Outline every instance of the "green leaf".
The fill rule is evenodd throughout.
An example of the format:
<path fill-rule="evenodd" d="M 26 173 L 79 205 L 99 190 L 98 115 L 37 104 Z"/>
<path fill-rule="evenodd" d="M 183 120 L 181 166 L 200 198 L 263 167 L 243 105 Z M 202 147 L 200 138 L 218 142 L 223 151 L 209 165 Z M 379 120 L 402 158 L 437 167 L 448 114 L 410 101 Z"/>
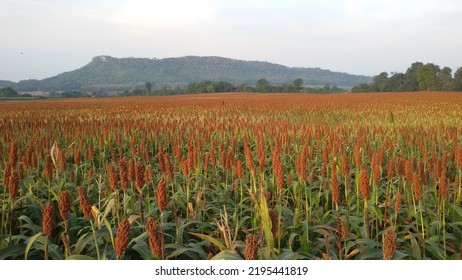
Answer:
<path fill-rule="evenodd" d="M 25 260 L 27 260 L 28 255 L 29 251 L 34 243 L 38 237 L 42 236 L 42 232 L 40 232 L 38 233 L 33 236 L 28 240 L 27 245 L 25 249 Z"/>
<path fill-rule="evenodd" d="M 0 260 L 3 260 L 11 258 L 12 259 L 19 259 L 20 256 L 24 254 L 24 252 L 25 246 L 22 244 L 16 244 L 18 245 L 13 245 L 0 250 Z"/>
<path fill-rule="evenodd" d="M 108 221 L 105 216 L 103 216 L 103 220 L 106 227 L 109 233 L 111 240 L 112 245 L 114 248 L 115 250 L 115 243 L 113 233 L 111 226 L 111 225 Z"/>
<path fill-rule="evenodd" d="M 36 225 L 30 218 L 24 215 L 23 215 L 18 218 L 18 219 L 24 221 L 25 223 L 26 224 L 22 224 L 21 227 L 24 228 L 30 229 L 33 232 L 41 232 L 42 230 L 41 226 Z"/>
<path fill-rule="evenodd" d="M 226 250 L 222 251 L 213 257 L 212 260 L 243 260 L 242 258 L 237 252 L 229 250 Z"/>
<path fill-rule="evenodd" d="M 189 232 L 190 234 L 203 239 L 204 240 L 206 240 L 220 248 L 221 251 L 229 249 L 223 244 L 216 239 L 210 236 L 198 233 Z"/>
<path fill-rule="evenodd" d="M 145 260 L 148 260 L 153 258 L 153 256 L 151 252 L 149 247 L 143 242 L 139 242 L 132 247 L 133 249 L 134 250 L 139 253 L 140 257 Z"/>
<path fill-rule="evenodd" d="M 66 260 L 96 260 L 93 258 L 88 256 L 76 254 L 77 255 L 71 255 L 66 258 Z"/>
<path fill-rule="evenodd" d="M 411 238 L 411 251 L 412 257 L 418 260 L 422 259 L 421 258 L 421 254 L 420 247 L 416 239 L 414 238 L 415 237 Z"/>
<path fill-rule="evenodd" d="M 262 197 L 260 205 L 260 214 L 262 219 L 264 232 L 269 251 L 271 251 L 274 247 L 274 239 L 272 231 L 272 227 L 271 220 L 269 216 L 269 211 L 267 206 L 266 199 Z"/>
<path fill-rule="evenodd" d="M 75 244 L 74 253 L 77 254 L 81 253 L 88 244 L 93 245 L 93 236 L 91 232 L 89 232 L 87 233 L 82 235 Z"/>

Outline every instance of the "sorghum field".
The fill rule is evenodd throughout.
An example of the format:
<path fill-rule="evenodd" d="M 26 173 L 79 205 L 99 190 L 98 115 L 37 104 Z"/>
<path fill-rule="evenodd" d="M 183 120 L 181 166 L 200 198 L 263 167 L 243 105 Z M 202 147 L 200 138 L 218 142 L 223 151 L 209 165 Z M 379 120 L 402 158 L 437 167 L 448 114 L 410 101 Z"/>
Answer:
<path fill-rule="evenodd" d="M 462 237 L 462 93 L 419 92 L 410 93 L 314 95 L 310 94 L 263 94 L 241 93 L 184 96 L 57 100 L 0 103 L 0 156 L 1 198 L 0 259 L 346 259 L 461 259 Z"/>

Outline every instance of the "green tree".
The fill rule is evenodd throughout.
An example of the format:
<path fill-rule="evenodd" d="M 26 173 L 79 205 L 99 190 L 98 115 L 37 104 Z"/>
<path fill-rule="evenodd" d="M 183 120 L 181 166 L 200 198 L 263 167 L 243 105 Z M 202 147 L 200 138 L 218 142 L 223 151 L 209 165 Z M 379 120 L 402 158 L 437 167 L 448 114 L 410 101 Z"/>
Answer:
<path fill-rule="evenodd" d="M 5 88 L 1 88 L 0 91 L 0 97 L 15 97 L 19 96 L 18 92 L 17 92 L 13 89 L 11 87 L 7 87 Z"/>
<path fill-rule="evenodd" d="M 389 91 L 389 81 L 388 74 L 387 72 L 383 72 L 373 78 L 373 82 L 371 86 L 374 91 L 382 92 Z"/>
<path fill-rule="evenodd" d="M 214 88 L 215 92 L 230 92 L 234 91 L 234 88 L 232 84 L 228 82 L 224 81 L 220 81 L 220 82 L 214 84 Z"/>
<path fill-rule="evenodd" d="M 364 83 L 353 87 L 351 90 L 353 92 L 370 92 L 371 90 L 371 89 L 370 85 Z"/>
<path fill-rule="evenodd" d="M 420 90 L 434 91 L 439 90 L 438 75 L 440 71 L 440 67 L 436 65 L 431 63 L 427 63 L 421 67 L 417 70 L 417 79 L 419 83 Z"/>
<path fill-rule="evenodd" d="M 391 91 L 406 91 L 405 86 L 406 78 L 406 74 L 400 73 L 394 73 L 389 79 L 389 85 L 388 90 Z"/>
<path fill-rule="evenodd" d="M 262 78 L 258 80 L 256 84 L 256 91 L 259 92 L 268 92 L 270 89 L 270 85 L 268 81 L 266 79 Z"/>
<path fill-rule="evenodd" d="M 452 70 L 448 67 L 444 67 L 438 74 L 438 78 L 440 89 L 443 91 L 448 91 L 452 90 L 453 86 Z"/>
<path fill-rule="evenodd" d="M 302 89 L 303 81 L 302 79 L 298 78 L 299 79 L 295 79 L 293 82 L 293 86 L 294 86 L 296 91 L 300 91 Z"/>
<path fill-rule="evenodd" d="M 146 82 L 145 86 L 148 93 L 149 95 L 151 92 L 152 88 L 152 84 L 150 82 Z"/>
<path fill-rule="evenodd" d="M 454 74 L 453 87 L 454 90 L 457 91 L 462 91 L 462 67 L 461 67 L 457 69 Z"/>
<path fill-rule="evenodd" d="M 417 77 L 417 72 L 424 64 L 421 62 L 414 62 L 407 70 L 405 74 L 405 78 L 402 86 L 402 90 L 405 91 L 417 91 L 420 89 L 419 84 Z"/>

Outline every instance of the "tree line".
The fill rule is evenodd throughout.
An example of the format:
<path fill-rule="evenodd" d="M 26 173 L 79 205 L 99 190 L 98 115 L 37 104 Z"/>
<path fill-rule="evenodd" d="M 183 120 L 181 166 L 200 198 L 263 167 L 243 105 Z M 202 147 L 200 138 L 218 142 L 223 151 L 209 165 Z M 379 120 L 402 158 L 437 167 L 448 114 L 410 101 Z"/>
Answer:
<path fill-rule="evenodd" d="M 27 94 L 20 94 L 15 90 L 9 86 L 7 87 L 0 88 L 0 99 L 5 100 L 14 100 L 19 99 L 17 100 L 24 99 L 33 99 L 37 97 L 33 97 L 31 94 L 25 93 Z"/>
<path fill-rule="evenodd" d="M 138 88 L 131 90 L 127 90 L 120 94 L 121 96 L 160 95 L 170 95 L 187 94 L 208 93 L 233 92 L 248 92 L 271 93 L 334 93 L 345 92 L 345 89 L 334 86 L 327 85 L 320 87 L 307 87 L 303 86 L 303 79 L 295 79 L 291 84 L 271 85 L 269 81 L 264 78 L 260 78 L 254 86 L 246 85 L 241 83 L 234 85 L 226 81 L 213 82 L 208 80 L 195 82 L 196 83 L 189 83 L 185 88 L 177 87 L 172 88 L 166 87 L 157 89 L 153 89 L 153 84 L 149 82 L 145 83 L 145 88 Z"/>
<path fill-rule="evenodd" d="M 387 72 L 383 72 L 376 76 L 374 76 L 371 84 L 361 84 L 352 88 L 352 92 L 389 92 L 412 91 L 462 91 L 462 67 L 457 69 L 452 76 L 452 69 L 448 67 L 439 68 L 441 67 L 435 64 L 429 63 L 415 62 L 407 69 L 405 73 L 392 73 L 390 76 Z"/>

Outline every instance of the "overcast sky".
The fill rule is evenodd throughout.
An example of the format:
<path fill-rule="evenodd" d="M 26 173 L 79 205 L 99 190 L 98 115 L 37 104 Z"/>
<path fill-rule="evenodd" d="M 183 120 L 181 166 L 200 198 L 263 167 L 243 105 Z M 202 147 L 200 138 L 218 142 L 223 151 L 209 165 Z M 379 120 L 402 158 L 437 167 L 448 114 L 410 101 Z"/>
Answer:
<path fill-rule="evenodd" d="M 116 57 L 136 57 L 161 58 L 191 55 L 228 57 L 238 59 L 267 61 L 296 67 L 317 67 L 356 74 L 375 75 L 382 71 L 393 72 L 404 72 L 414 61 L 431 62 L 454 69 L 462 65 L 462 0 L 283 0 L 279 1 L 261 0 L 83 0 L 0 0 L 0 80 L 40 79 L 76 69 L 88 63 L 95 55 L 110 55 Z"/>

